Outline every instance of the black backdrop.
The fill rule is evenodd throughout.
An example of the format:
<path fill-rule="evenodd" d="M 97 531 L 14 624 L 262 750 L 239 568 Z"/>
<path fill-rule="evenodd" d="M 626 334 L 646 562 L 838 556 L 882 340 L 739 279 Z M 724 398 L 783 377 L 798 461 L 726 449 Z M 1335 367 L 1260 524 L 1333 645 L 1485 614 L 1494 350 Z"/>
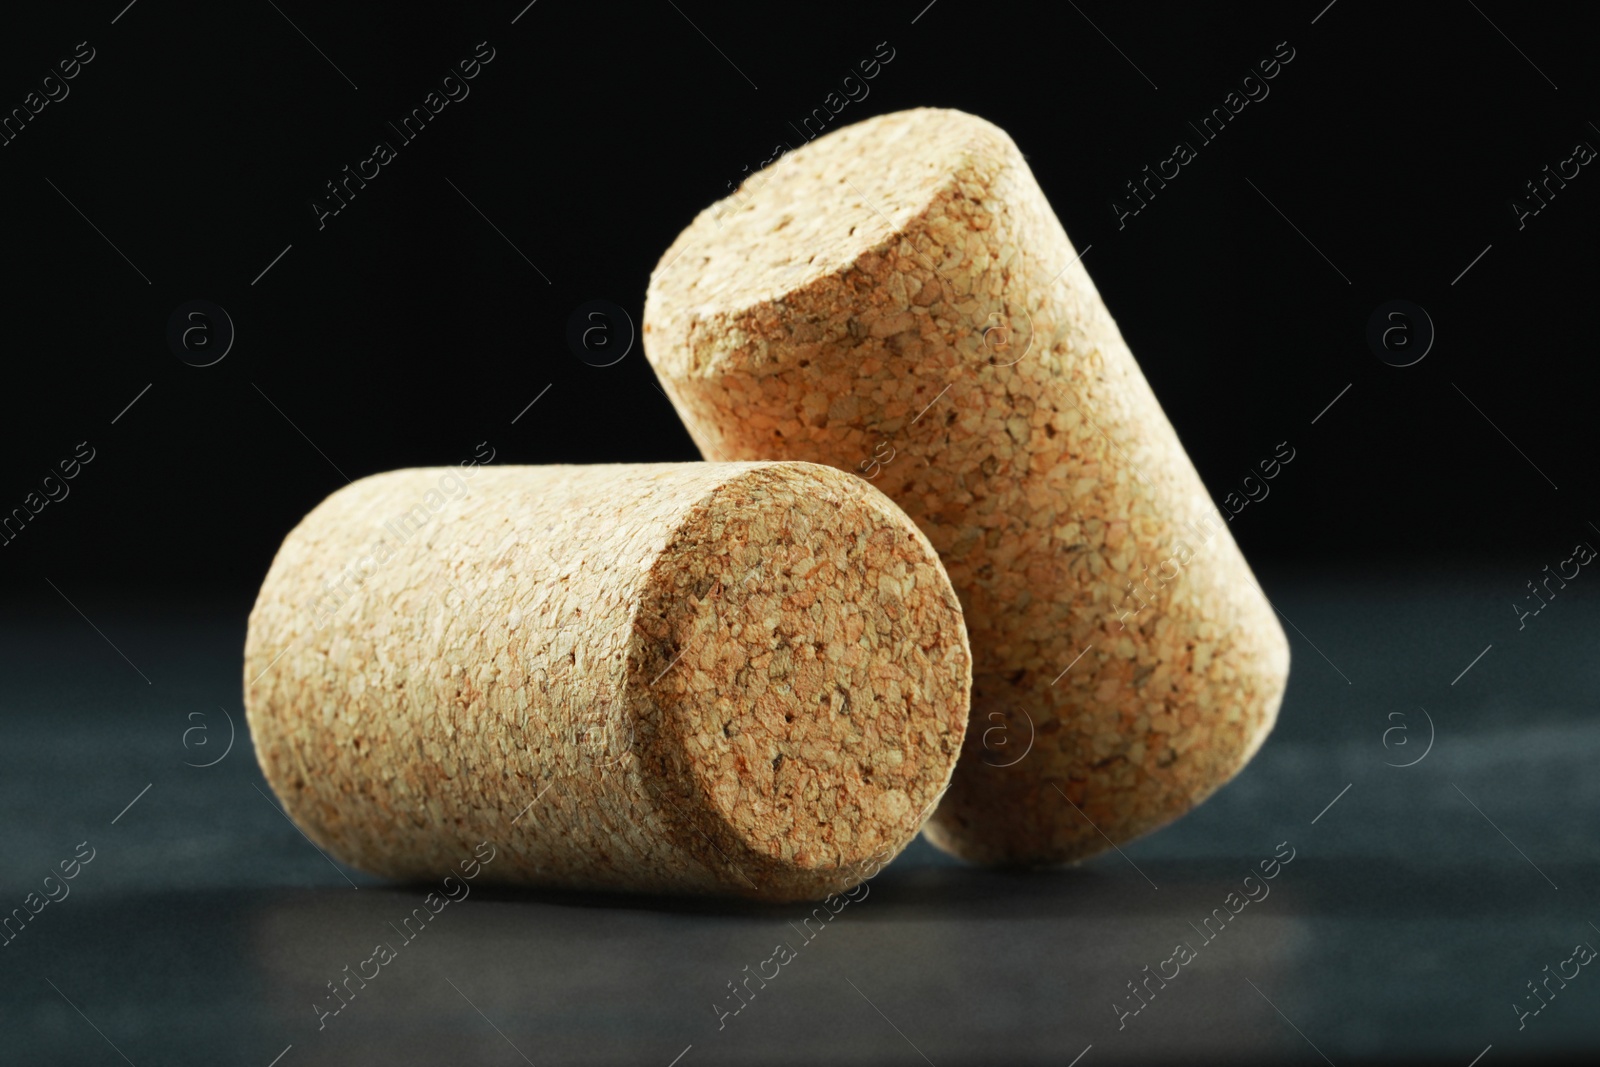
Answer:
<path fill-rule="evenodd" d="M 566 341 L 572 312 L 587 300 L 611 300 L 638 324 L 648 272 L 679 229 L 781 141 L 884 41 L 894 57 L 833 123 L 918 105 L 958 107 L 1000 123 L 1020 144 L 1214 495 L 1286 439 L 1298 457 L 1232 525 L 1251 559 L 1317 569 L 1472 561 L 1535 570 L 1567 552 L 1592 519 L 1594 229 L 1600 186 L 1587 165 L 1520 226 L 1512 200 L 1583 140 L 1600 147 L 1590 36 L 1580 8 L 1485 4 L 1039 5 L 954 0 L 806 5 L 498 3 L 445 8 L 105 1 L 8 14 L 0 45 L 0 109 L 40 107 L 0 150 L 5 227 L 5 406 L 0 418 L 0 514 L 25 505 L 50 469 L 87 441 L 95 458 L 0 549 L 0 589 L 13 605 L 55 598 L 44 578 L 86 598 L 248 597 L 288 527 L 348 476 L 470 458 L 486 440 L 501 463 L 696 459 L 638 346 L 612 367 L 586 365 Z M 1366 342 L 1369 315 L 1393 298 L 1426 308 L 1438 338 L 1420 364 L 1391 367 Z M 169 316 L 197 298 L 225 308 L 237 334 L 228 356 L 209 368 L 186 365 L 167 343 Z M 1189 129 L 1283 41 L 1294 57 L 1209 145 Z M 494 56 L 411 144 L 388 130 L 464 58 Z M 397 155 L 322 229 L 310 203 L 384 139 Z M 1183 139 L 1198 155 L 1121 227 L 1111 201 Z M 41 81 L 59 62 L 93 50 L 68 83 Z"/>

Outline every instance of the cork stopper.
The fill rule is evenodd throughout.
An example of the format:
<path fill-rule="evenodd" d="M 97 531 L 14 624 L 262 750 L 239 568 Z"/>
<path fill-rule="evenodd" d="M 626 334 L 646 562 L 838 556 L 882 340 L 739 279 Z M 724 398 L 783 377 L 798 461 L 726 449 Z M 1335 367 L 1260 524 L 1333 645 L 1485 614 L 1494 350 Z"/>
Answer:
<path fill-rule="evenodd" d="M 812 899 L 845 889 L 872 873 L 912 838 L 950 780 L 966 722 L 971 666 L 958 602 L 926 538 L 878 491 L 836 471 L 804 463 L 409 469 L 366 478 L 331 495 L 286 538 L 251 615 L 246 651 L 246 708 L 262 769 L 289 814 L 319 846 L 352 865 L 390 877 L 430 877 L 488 840 L 500 851 L 487 876 L 513 882 L 575 888 L 736 894 L 771 900 Z"/>
<path fill-rule="evenodd" d="M 1077 860 L 1165 824 L 1199 803 L 1241 768 L 1271 729 L 1286 681 L 1289 655 L 1284 634 L 1087 273 L 1014 142 L 990 122 L 956 111 L 919 108 L 840 128 L 788 154 L 699 215 L 663 255 L 649 285 L 642 336 L 647 354 L 703 454 L 720 458 L 805 460 L 845 469 L 882 488 L 917 523 L 941 555 L 964 607 L 975 661 L 972 718 L 960 767 L 926 833 L 939 846 L 978 863 L 1029 864 Z"/>

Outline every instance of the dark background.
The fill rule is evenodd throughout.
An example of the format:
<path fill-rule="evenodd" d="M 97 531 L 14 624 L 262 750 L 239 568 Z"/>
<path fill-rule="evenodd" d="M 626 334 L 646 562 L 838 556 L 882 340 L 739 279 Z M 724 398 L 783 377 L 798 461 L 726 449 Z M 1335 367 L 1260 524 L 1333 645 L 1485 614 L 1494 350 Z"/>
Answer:
<path fill-rule="evenodd" d="M 1520 1029 L 1508 1003 L 1600 925 L 1597 602 L 1582 578 L 1524 627 L 1509 608 L 1595 528 L 1594 182 L 1589 166 L 1519 231 L 1510 201 L 1581 139 L 1600 147 L 1588 10 L 1494 3 L 1221 5 L 938 3 L 755 5 L 694 0 L 413 7 L 113 0 L 8 14 L 0 50 L 0 116 L 84 40 L 97 55 L 0 155 L 5 271 L 0 517 L 86 440 L 96 456 L 0 555 L 0 905 L 12 907 L 85 838 L 101 857 L 0 956 L 0 1063 L 139 1063 L 754 1063 L 1355 1063 L 1584 1062 L 1595 1046 L 1593 976 Z M 612 367 L 589 366 L 566 340 L 575 308 L 605 299 L 639 322 L 648 273 L 677 232 L 793 130 L 882 41 L 896 54 L 837 124 L 916 105 L 959 107 L 999 123 L 1020 144 L 1215 498 L 1286 440 L 1297 456 L 1231 526 L 1283 620 L 1295 661 L 1277 730 L 1238 779 L 1180 822 L 1075 868 L 1022 875 L 970 870 L 915 842 L 779 987 L 723 1032 L 708 1007 L 799 912 L 737 904 L 483 892 L 325 1032 L 307 1005 L 421 894 L 319 858 L 271 800 L 243 730 L 239 656 L 250 600 L 285 532 L 348 476 L 471 459 L 485 441 L 499 464 L 697 459 L 638 346 Z M 1183 984 L 1121 1031 L 1113 999 L 1283 839 L 1302 857 Z M 168 348 L 168 316 L 196 298 L 225 307 L 238 335 L 225 360 L 197 369 Z M 1390 367 L 1367 344 L 1368 316 L 1394 298 L 1425 307 L 1438 339 L 1416 366 Z M 496 57 L 409 146 L 387 130 L 482 40 Z M 1210 146 L 1187 129 L 1285 40 L 1296 55 Z M 382 138 L 399 156 L 320 231 L 309 202 Z M 1199 156 L 1120 231 L 1110 200 L 1184 138 Z"/>
<path fill-rule="evenodd" d="M 1537 566 L 1587 528 L 1594 373 L 1587 314 L 1596 285 L 1589 167 L 1520 232 L 1509 204 L 1523 183 L 1596 134 L 1591 42 L 1580 9 L 1340 3 L 1310 26 L 1321 5 L 1015 5 L 941 0 L 911 25 L 920 4 L 790 6 L 537 3 L 513 26 L 519 4 L 397 9 L 230 7 L 142 0 L 111 26 L 117 3 L 42 10 L 0 40 L 0 106 L 17 106 L 48 68 L 86 38 L 98 55 L 0 156 L 6 226 L 6 411 L 0 421 L 0 508 L 18 507 L 51 465 L 88 439 L 96 461 L 0 555 L 0 582 L 12 598 L 53 598 L 40 573 L 68 589 L 167 598 L 208 590 L 249 597 L 285 531 L 347 476 L 467 459 L 486 440 L 502 463 L 697 459 L 638 347 L 611 368 L 581 363 L 565 339 L 568 316 L 585 300 L 609 299 L 639 321 L 648 273 L 679 229 L 762 159 L 882 40 L 896 55 L 836 124 L 922 104 L 968 109 L 1009 129 L 1033 167 L 1215 497 L 1286 439 L 1298 460 L 1232 525 L 1250 559 L 1317 566 L 1475 559 Z M 497 58 L 320 232 L 309 202 L 377 140 L 483 39 Z M 1431 354 L 1412 368 L 1380 363 L 1364 339 L 1369 313 L 1396 297 L 1426 307 L 1438 332 Z M 191 298 L 224 306 L 238 331 L 231 354 L 211 368 L 185 366 L 166 345 L 167 316 Z M 1212 144 L 1203 147 L 1187 128 L 1285 39 L 1296 57 Z M 1183 137 L 1200 156 L 1120 231 L 1110 199 Z M 110 422 L 148 382 L 154 386 L 114 427 Z M 1353 388 L 1313 427 L 1309 423 L 1347 383 Z"/>

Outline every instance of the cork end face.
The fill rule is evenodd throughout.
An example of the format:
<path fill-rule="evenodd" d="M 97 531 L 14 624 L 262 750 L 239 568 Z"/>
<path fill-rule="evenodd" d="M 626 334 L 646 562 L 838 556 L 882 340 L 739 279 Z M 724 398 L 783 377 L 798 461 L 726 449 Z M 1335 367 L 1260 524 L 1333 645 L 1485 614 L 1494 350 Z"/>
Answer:
<path fill-rule="evenodd" d="M 927 540 L 885 497 L 858 479 L 812 463 L 754 464 L 724 484 L 689 515 L 653 567 L 636 619 L 629 668 L 643 758 L 669 771 L 655 778 L 681 823 L 673 829 L 731 893 L 774 900 L 816 898 L 849 887 L 874 873 L 912 839 L 942 794 L 959 756 L 968 710 L 972 666 L 959 603 Z"/>
<path fill-rule="evenodd" d="M 740 332 L 716 328 L 733 318 L 837 275 L 863 258 L 897 244 L 913 222 L 986 160 L 1022 158 L 1008 135 L 987 121 L 957 110 L 923 108 L 882 115 L 838 129 L 787 154 L 747 179 L 737 191 L 703 211 L 666 251 L 650 279 L 642 333 L 648 358 L 669 378 L 699 372 L 754 352 L 740 345 Z"/>

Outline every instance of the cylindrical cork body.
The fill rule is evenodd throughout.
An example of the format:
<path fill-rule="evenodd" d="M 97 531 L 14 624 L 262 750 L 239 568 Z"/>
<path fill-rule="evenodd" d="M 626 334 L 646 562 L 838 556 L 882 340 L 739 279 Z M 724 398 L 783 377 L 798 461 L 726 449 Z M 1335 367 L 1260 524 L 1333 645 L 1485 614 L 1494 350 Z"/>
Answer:
<path fill-rule="evenodd" d="M 1165 824 L 1199 803 L 1245 765 L 1272 726 L 1286 681 L 1289 651 L 1281 628 L 1044 195 L 1011 138 L 990 123 L 957 111 L 924 109 L 882 116 L 834 132 L 789 154 L 696 218 L 664 255 L 651 280 L 642 333 L 647 354 L 705 456 L 729 459 L 802 459 L 832 465 L 872 481 L 903 507 L 939 551 L 964 606 L 975 663 L 972 716 L 961 764 L 926 833 L 938 846 L 975 862 L 1030 864 L 1075 860 Z"/>
<path fill-rule="evenodd" d="M 959 603 L 928 541 L 888 498 L 857 479 L 811 463 L 685 464 L 401 470 L 366 478 L 332 494 L 290 533 L 274 560 L 251 615 L 245 653 L 246 709 L 261 769 L 293 820 L 335 858 L 392 878 L 438 878 L 486 840 L 496 848 L 490 879 L 569 888 L 732 894 L 772 900 L 815 899 L 856 884 L 909 842 L 951 779 L 967 719 L 971 664 Z"/>

